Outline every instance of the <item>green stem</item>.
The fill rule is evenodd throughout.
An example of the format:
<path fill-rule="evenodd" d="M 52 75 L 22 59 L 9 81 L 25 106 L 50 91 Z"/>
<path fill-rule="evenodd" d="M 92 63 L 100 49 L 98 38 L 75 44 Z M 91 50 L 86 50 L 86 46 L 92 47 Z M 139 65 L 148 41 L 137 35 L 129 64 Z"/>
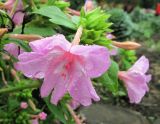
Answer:
<path fill-rule="evenodd" d="M 22 86 L 11 87 L 0 89 L 0 94 L 7 93 L 14 92 L 26 89 L 34 88 L 38 88 L 41 84 L 38 82 L 32 82 L 34 83 L 24 85 Z"/>
<path fill-rule="evenodd" d="M 34 10 L 38 9 L 37 8 L 34 2 L 34 0 L 30 0 L 31 2 L 31 4 Z"/>

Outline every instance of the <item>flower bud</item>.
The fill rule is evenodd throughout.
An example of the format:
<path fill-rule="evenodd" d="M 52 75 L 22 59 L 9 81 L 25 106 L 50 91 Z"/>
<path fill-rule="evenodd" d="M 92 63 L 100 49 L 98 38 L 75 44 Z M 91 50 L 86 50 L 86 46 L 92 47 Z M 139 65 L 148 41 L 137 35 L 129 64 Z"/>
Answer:
<path fill-rule="evenodd" d="M 21 102 L 20 107 L 22 108 L 20 109 L 24 109 L 28 108 L 28 106 L 27 102 Z"/>
<path fill-rule="evenodd" d="M 39 35 L 35 35 L 23 34 L 9 34 L 8 36 L 11 38 L 22 40 L 32 41 L 40 39 L 44 38 L 43 37 Z"/>
<path fill-rule="evenodd" d="M 106 38 L 111 40 L 116 38 L 113 34 L 109 33 L 107 33 Z"/>
<path fill-rule="evenodd" d="M 0 37 L 2 37 L 7 31 L 8 33 L 8 29 L 6 28 L 0 28 Z"/>
<path fill-rule="evenodd" d="M 94 8 L 94 4 L 92 0 L 86 0 L 84 7 L 86 12 L 89 11 L 93 10 Z"/>
<path fill-rule="evenodd" d="M 42 113 L 38 113 L 40 114 L 38 115 L 40 120 L 46 120 L 47 116 L 48 115 L 44 112 L 40 112 Z"/>
<path fill-rule="evenodd" d="M 129 50 L 134 50 L 142 46 L 141 45 L 141 44 L 134 42 L 129 41 L 123 42 L 112 41 L 112 44 L 117 47 Z"/>

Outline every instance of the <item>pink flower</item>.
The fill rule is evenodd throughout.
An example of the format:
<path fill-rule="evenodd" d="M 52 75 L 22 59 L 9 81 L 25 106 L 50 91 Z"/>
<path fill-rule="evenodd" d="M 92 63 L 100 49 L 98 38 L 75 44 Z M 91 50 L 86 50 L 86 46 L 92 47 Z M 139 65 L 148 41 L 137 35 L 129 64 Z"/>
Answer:
<path fill-rule="evenodd" d="M 21 102 L 20 106 L 22 109 L 26 109 L 28 106 L 29 105 L 25 102 Z"/>
<path fill-rule="evenodd" d="M 84 10 L 87 12 L 93 10 L 94 8 L 94 4 L 92 0 L 85 0 Z"/>
<path fill-rule="evenodd" d="M 17 47 L 19 46 L 13 43 L 8 43 L 10 44 L 6 44 L 4 47 L 4 51 L 5 50 L 16 58 L 18 57 L 18 55 L 24 52 L 21 48 Z M 19 49 L 20 49 L 20 50 L 19 51 Z"/>
<path fill-rule="evenodd" d="M 149 91 L 149 89 L 147 85 L 147 84 L 151 79 L 151 75 L 147 75 L 145 74 L 149 68 L 149 63 L 148 59 L 144 56 L 143 56 L 127 71 L 123 71 L 119 72 L 119 75 L 118 73 L 120 79 L 124 81 L 124 84 L 127 89 L 128 94 L 130 101 L 130 103 L 139 103 L 145 94 L 145 93 Z"/>
<path fill-rule="evenodd" d="M 110 33 L 107 33 L 106 38 L 111 40 L 115 38 L 115 36 Z"/>
<path fill-rule="evenodd" d="M 109 51 L 104 47 L 96 45 L 87 46 L 79 45 L 74 45 L 67 41 L 63 35 L 56 35 L 54 36 L 35 41 L 30 43 L 31 49 L 32 47 L 33 52 L 24 52 L 18 57 L 19 61 L 17 64 L 17 69 L 23 72 L 25 76 L 33 78 L 44 78 L 44 81 L 41 87 L 40 94 L 41 92 L 41 97 L 47 97 L 51 93 L 52 93 L 51 97 L 51 101 L 53 104 L 57 104 L 59 100 L 63 97 L 65 93 L 69 92 L 69 93 L 74 100 L 85 106 L 92 104 L 92 99 L 96 101 L 100 99 L 95 90 L 90 79 L 91 78 L 99 77 L 109 68 L 110 64 L 110 58 Z"/>
<path fill-rule="evenodd" d="M 44 112 L 40 112 L 42 113 L 38 113 L 40 114 L 38 115 L 40 120 L 46 120 L 47 116 L 48 115 Z"/>
<path fill-rule="evenodd" d="M 18 25 L 22 24 L 24 16 L 24 13 L 22 12 L 23 10 L 23 4 L 22 0 L 19 0 L 18 4 L 16 8 L 16 10 L 12 17 L 13 22 L 17 25 Z M 9 14 L 10 14 L 11 11 L 14 6 L 14 5 L 16 1 L 17 0 L 8 0 L 4 5 L 6 9 L 7 9 Z"/>

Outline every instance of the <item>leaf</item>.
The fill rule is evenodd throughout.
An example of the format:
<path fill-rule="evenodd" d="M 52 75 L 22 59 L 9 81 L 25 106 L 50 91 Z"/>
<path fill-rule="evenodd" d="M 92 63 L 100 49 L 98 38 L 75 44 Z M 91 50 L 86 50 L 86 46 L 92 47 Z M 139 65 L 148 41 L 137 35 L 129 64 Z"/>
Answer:
<path fill-rule="evenodd" d="M 113 95 L 117 95 L 118 93 L 119 84 L 118 83 L 118 73 L 119 69 L 117 63 L 113 61 L 112 62 L 112 63 L 108 71 L 99 78 L 98 77 L 98 81 L 102 83 L 109 91 L 113 93 Z"/>
<path fill-rule="evenodd" d="M 9 111 L 10 111 L 18 107 L 19 107 L 19 103 L 17 99 L 14 97 L 8 97 L 8 107 Z"/>
<path fill-rule="evenodd" d="M 64 114 L 62 110 L 58 105 L 56 107 L 55 105 L 50 103 L 50 97 L 46 97 L 45 99 L 44 97 L 44 100 L 48 108 L 52 114 L 62 122 L 65 124 L 67 124 L 67 122 L 64 116 Z"/>
<path fill-rule="evenodd" d="M 40 25 L 42 26 L 35 24 L 28 24 L 25 26 L 24 33 L 27 34 L 35 34 L 40 35 L 44 37 L 49 36 L 56 34 L 56 32 L 52 29 L 53 28 L 45 25 Z M 20 33 L 22 28 L 23 27 L 19 27 L 15 29 L 13 33 Z"/>
<path fill-rule="evenodd" d="M 76 29 L 76 25 L 73 23 L 71 19 L 69 19 L 67 15 L 58 8 L 55 6 L 45 6 L 41 7 L 41 8 L 37 10 L 36 9 L 34 13 L 36 13 L 46 17 L 47 17 L 51 18 L 49 20 L 54 23 L 59 25 L 64 26 L 68 28 L 76 30 L 74 29 Z"/>

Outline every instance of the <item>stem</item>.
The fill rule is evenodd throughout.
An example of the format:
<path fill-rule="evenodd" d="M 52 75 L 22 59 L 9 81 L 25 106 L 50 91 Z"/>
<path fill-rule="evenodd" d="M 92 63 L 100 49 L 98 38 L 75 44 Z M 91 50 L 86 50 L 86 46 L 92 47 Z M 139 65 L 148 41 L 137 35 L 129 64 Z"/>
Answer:
<path fill-rule="evenodd" d="M 82 34 L 83 28 L 84 27 L 80 26 L 79 27 L 72 42 L 72 45 L 78 45 L 80 43 L 80 39 Z"/>
<path fill-rule="evenodd" d="M 0 94 L 7 93 L 14 92 L 26 89 L 34 88 L 38 88 L 41 84 L 38 82 L 32 82 L 34 83 L 24 85 L 22 86 L 11 87 L 5 88 L 0 89 Z"/>
<path fill-rule="evenodd" d="M 70 13 L 77 16 L 80 16 L 80 11 L 74 10 L 70 8 L 65 9 L 69 11 L 69 13 Z"/>
<path fill-rule="evenodd" d="M 34 103 L 31 99 L 28 99 L 28 102 L 33 111 L 34 111 L 38 110 L 36 109 L 36 105 Z"/>
<path fill-rule="evenodd" d="M 33 9 L 37 9 L 36 4 L 35 6 L 34 0 L 30 0 L 31 4 L 33 8 Z"/>
<path fill-rule="evenodd" d="M 70 106 L 69 104 L 65 105 L 67 106 L 68 110 L 74 119 L 76 123 L 77 124 L 82 124 L 80 120 L 73 110 Z"/>

